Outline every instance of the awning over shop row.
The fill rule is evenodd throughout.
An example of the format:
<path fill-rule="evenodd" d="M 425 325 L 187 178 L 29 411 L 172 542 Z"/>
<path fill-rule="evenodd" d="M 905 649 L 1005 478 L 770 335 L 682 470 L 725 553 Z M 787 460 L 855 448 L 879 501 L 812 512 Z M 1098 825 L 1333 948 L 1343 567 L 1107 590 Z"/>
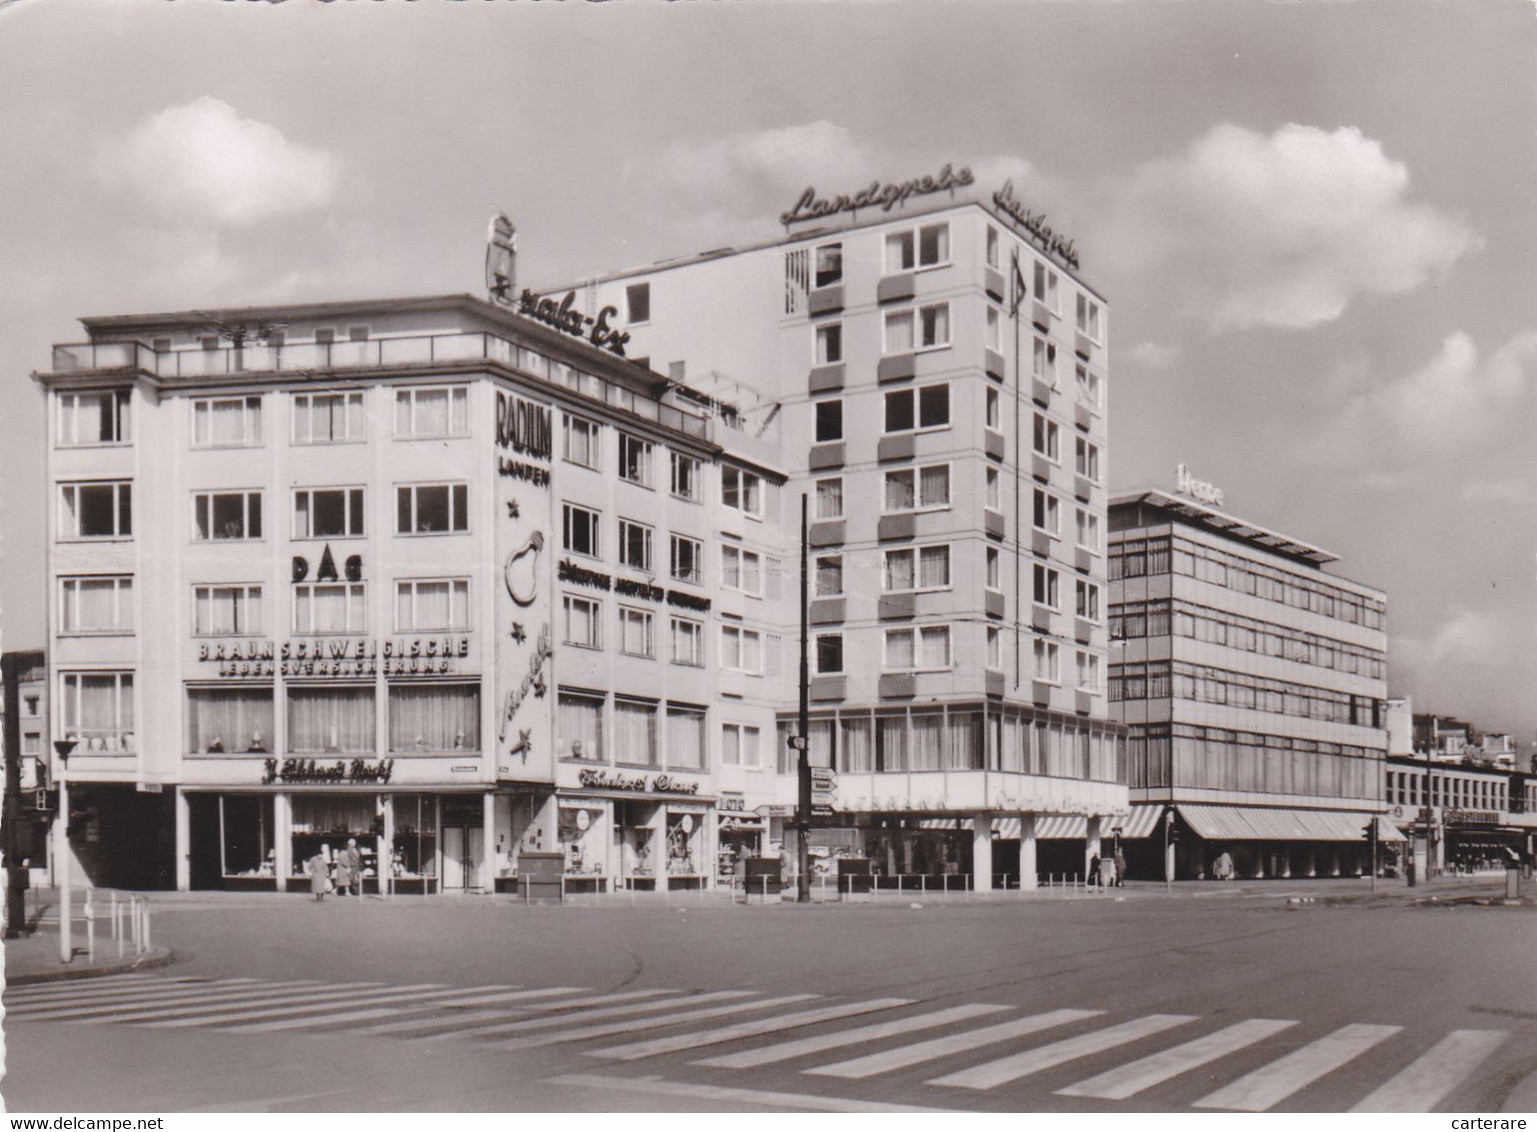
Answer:
<path fill-rule="evenodd" d="M 1177 806 L 1180 815 L 1196 834 L 1204 839 L 1222 841 L 1363 841 L 1365 828 L 1372 815 L 1355 812 L 1295 810 L 1224 806 L 1182 805 Z M 1378 836 L 1381 841 L 1403 841 L 1407 839 L 1391 820 L 1378 816 Z"/>
<path fill-rule="evenodd" d="M 1101 835 L 1107 839 L 1118 826 L 1124 838 L 1149 837 L 1156 829 L 1163 810 L 1159 805 L 1143 806 L 1132 806 L 1128 815 L 1120 818 L 1106 817 L 1101 819 Z M 1038 840 L 1083 839 L 1087 837 L 1087 819 L 1080 815 L 1043 815 L 1036 819 L 1035 832 Z M 1000 839 L 1019 839 L 1021 835 L 1021 820 L 1017 817 L 995 819 L 995 829 Z"/>

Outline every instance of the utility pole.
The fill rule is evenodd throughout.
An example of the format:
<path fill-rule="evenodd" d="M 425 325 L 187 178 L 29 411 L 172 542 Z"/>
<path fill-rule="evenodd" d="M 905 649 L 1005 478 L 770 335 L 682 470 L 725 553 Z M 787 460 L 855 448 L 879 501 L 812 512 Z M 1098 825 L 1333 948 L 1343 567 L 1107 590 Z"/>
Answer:
<path fill-rule="evenodd" d="M 798 872 L 797 903 L 810 903 L 809 852 L 808 842 L 811 814 L 812 784 L 809 750 L 809 649 L 808 496 L 803 491 L 801 499 L 800 586 L 800 644 L 798 746 L 797 867 Z"/>
<path fill-rule="evenodd" d="M 59 949 L 61 963 L 69 964 L 73 959 L 71 894 L 69 827 L 70 808 L 67 784 L 67 760 L 77 746 L 76 740 L 58 740 L 53 743 L 56 754 L 54 779 L 58 790 L 58 814 L 55 820 L 54 835 L 55 873 L 59 891 Z"/>
<path fill-rule="evenodd" d="M 0 658 L 0 673 L 3 677 L 5 735 L 3 739 L 5 766 L 3 844 L 6 874 L 6 938 L 15 939 L 21 937 L 25 919 L 25 872 L 22 866 L 22 840 L 20 830 L 20 730 L 18 725 L 20 706 L 17 687 L 20 656 L 13 653 Z"/>

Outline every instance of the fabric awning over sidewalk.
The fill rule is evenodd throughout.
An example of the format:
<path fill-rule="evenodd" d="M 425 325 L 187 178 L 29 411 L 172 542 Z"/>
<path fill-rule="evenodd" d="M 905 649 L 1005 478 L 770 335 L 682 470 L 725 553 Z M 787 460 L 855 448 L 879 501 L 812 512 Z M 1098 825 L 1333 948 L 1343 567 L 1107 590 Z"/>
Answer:
<path fill-rule="evenodd" d="M 1200 838 L 1222 841 L 1364 841 L 1365 828 L 1372 815 L 1357 812 L 1319 811 L 1200 805 L 1179 805 L 1176 809 Z M 1403 834 L 1386 819 L 1379 819 L 1379 837 L 1389 840 L 1404 840 Z"/>

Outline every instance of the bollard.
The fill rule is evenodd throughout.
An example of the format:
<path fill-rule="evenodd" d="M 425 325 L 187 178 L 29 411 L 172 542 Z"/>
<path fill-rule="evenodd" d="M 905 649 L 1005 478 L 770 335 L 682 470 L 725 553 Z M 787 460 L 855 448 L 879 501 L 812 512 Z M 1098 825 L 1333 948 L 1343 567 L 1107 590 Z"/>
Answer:
<path fill-rule="evenodd" d="M 112 939 L 119 939 L 118 903 L 115 890 L 109 892 L 110 904 L 110 909 L 109 916 L 111 924 Z"/>
<path fill-rule="evenodd" d="M 150 909 L 146 899 L 144 911 L 144 939 L 145 951 L 149 950 L 151 946 L 150 923 Z"/>
<path fill-rule="evenodd" d="M 88 962 L 94 963 L 95 927 L 95 914 L 93 905 L 88 899 L 84 907 L 84 917 L 86 921 L 87 937 L 87 948 Z"/>

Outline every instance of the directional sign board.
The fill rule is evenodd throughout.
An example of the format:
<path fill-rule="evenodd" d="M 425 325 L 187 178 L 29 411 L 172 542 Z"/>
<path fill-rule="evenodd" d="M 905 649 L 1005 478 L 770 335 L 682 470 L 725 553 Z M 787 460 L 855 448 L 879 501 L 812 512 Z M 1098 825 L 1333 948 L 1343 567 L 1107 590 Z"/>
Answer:
<path fill-rule="evenodd" d="M 831 768 L 814 767 L 810 768 L 813 790 L 835 791 L 837 787 L 837 779 L 836 774 Z"/>

